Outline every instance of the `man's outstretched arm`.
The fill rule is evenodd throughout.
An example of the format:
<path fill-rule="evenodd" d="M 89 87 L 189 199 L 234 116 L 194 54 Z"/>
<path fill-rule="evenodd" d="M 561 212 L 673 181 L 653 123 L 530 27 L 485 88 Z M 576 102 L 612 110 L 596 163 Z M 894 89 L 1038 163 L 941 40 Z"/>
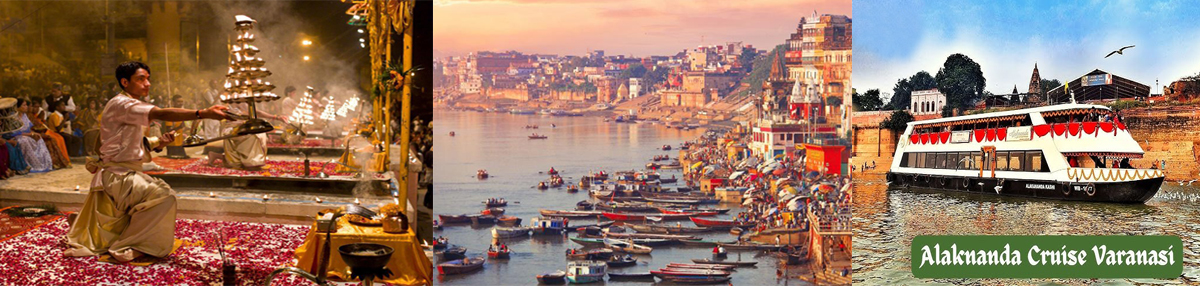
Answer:
<path fill-rule="evenodd" d="M 194 120 L 203 118 L 220 120 L 227 119 L 231 119 L 225 111 L 227 107 L 219 105 L 200 110 L 177 108 L 160 108 L 156 107 L 150 110 L 149 115 L 150 120 L 172 121 L 170 122 Z"/>

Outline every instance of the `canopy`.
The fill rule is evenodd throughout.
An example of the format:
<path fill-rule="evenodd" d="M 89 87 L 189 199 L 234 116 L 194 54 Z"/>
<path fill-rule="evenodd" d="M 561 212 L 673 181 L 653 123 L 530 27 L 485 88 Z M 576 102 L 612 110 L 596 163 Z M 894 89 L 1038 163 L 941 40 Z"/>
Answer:
<path fill-rule="evenodd" d="M 692 169 L 696 169 L 703 165 L 703 162 L 697 162 L 690 167 Z"/>
<path fill-rule="evenodd" d="M 734 180 L 746 173 L 743 171 L 737 171 L 730 175 L 729 180 Z"/>

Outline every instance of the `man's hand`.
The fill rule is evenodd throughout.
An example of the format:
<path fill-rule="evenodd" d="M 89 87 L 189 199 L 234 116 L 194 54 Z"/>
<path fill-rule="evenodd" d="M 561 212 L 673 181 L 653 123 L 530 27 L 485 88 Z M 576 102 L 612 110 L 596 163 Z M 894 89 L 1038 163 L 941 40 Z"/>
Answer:
<path fill-rule="evenodd" d="M 175 131 L 171 131 L 163 134 L 159 137 L 159 145 L 156 149 L 161 148 L 167 146 L 171 143 L 172 143 L 175 138 Z"/>
<path fill-rule="evenodd" d="M 229 107 L 222 105 L 215 105 L 208 108 L 204 109 L 200 111 L 200 116 L 203 118 L 213 119 L 220 120 L 234 120 L 225 112 Z"/>

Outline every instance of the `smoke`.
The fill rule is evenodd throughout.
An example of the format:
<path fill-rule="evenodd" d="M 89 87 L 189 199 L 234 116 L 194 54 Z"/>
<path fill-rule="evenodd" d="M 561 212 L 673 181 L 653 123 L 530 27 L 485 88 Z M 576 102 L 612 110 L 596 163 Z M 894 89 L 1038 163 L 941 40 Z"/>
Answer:
<path fill-rule="evenodd" d="M 352 26 L 345 26 L 345 32 L 338 35 L 315 35 L 314 19 L 306 19 L 297 12 L 298 5 L 316 5 L 308 2 L 278 1 L 240 1 L 234 2 L 214 1 L 208 3 L 213 13 L 212 22 L 218 24 L 221 31 L 229 35 L 231 44 L 234 39 L 234 15 L 245 15 L 258 21 L 251 32 L 257 37 L 252 44 L 260 49 L 258 56 L 264 58 L 266 68 L 273 74 L 263 79 L 276 85 L 275 93 L 283 97 L 287 86 L 296 87 L 296 97 L 302 97 L 306 86 L 312 86 L 319 92 L 328 90 L 339 106 L 348 98 L 366 93 L 358 85 L 360 79 L 355 68 L 366 62 L 367 49 L 337 49 L 334 41 L 349 41 L 360 36 Z M 349 18 L 342 10 L 330 10 L 323 17 Z M 324 104 L 324 97 L 314 96 L 315 101 Z M 275 115 L 288 116 L 292 112 L 288 110 Z M 302 40 L 312 40 L 312 45 L 302 45 Z M 223 83 L 225 69 L 221 68 L 220 79 Z M 315 116 L 323 110 L 313 110 Z M 304 55 L 311 58 L 307 61 L 303 60 Z"/>

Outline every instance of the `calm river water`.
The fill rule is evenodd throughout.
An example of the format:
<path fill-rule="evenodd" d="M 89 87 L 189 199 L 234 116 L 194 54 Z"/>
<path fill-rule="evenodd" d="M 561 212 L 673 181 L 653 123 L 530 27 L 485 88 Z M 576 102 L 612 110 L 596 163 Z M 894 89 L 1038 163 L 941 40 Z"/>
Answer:
<path fill-rule="evenodd" d="M 1181 186 L 1176 182 L 1167 182 L 1153 199 L 1142 205 L 1069 202 L 1001 197 L 976 194 L 930 192 L 895 189 L 888 190 L 881 175 L 869 175 L 856 181 L 853 210 L 854 244 L 854 283 L 869 285 L 956 284 L 980 284 L 1015 285 L 1053 283 L 1078 284 L 1200 284 L 1200 240 L 1200 183 L 1193 186 Z M 919 235 L 1001 235 L 1174 235 L 1182 237 L 1184 248 L 1184 276 L 1177 280 L 1134 279 L 1122 280 L 1047 279 L 1039 281 L 992 279 L 982 281 L 957 279 L 915 279 L 911 273 L 910 247 L 913 237 Z"/>
<path fill-rule="evenodd" d="M 678 154 L 678 150 L 662 151 L 661 146 L 668 144 L 677 147 L 682 142 L 696 139 L 703 131 L 698 130 L 684 131 L 651 124 L 608 123 L 597 117 L 559 117 L 447 111 L 439 110 L 435 115 L 434 127 L 435 133 L 435 214 L 455 214 L 476 213 L 484 209 L 482 202 L 490 197 L 502 197 L 510 201 L 506 214 L 522 218 L 524 225 L 539 214 L 538 209 L 574 209 L 575 203 L 588 198 L 586 191 L 568 193 L 563 189 L 536 190 L 533 186 L 549 177 L 543 173 L 554 166 L 568 183 L 577 183 L 580 177 L 594 170 L 614 171 L 640 169 L 655 155 L 667 154 L 674 159 Z M 438 277 L 434 284 L 449 285 L 534 285 L 538 274 L 566 269 L 565 249 L 581 246 L 565 238 L 525 238 L 505 241 L 513 251 L 511 260 L 488 261 L 483 270 L 474 273 Z M 692 259 L 711 257 L 711 248 L 679 246 L 656 247 L 652 255 L 638 255 L 639 265 L 626 268 L 610 269 L 610 272 L 645 272 L 663 267 L 670 262 L 688 262 Z M 758 256 L 753 252 L 743 252 L 740 259 L 761 261 L 756 268 L 739 268 L 732 276 L 734 285 L 807 285 L 804 281 L 776 279 L 777 259 L 771 256 Z M 448 226 L 433 235 L 447 237 L 451 244 L 465 246 L 469 257 L 484 256 L 492 240 L 490 227 L 457 226 Z M 699 235 L 705 239 L 734 240 L 733 236 L 724 231 Z M 473 177 L 478 169 L 486 169 L 493 177 L 482 181 Z M 534 132 L 549 136 L 547 140 L 531 140 L 526 137 Z M 597 223 L 595 219 L 572 219 L 572 225 Z M 677 169 L 661 172 L 664 177 L 683 177 Z M 741 211 L 736 205 L 718 205 L 735 209 L 720 218 L 724 219 Z M 649 284 L 649 282 L 614 282 L 608 284 Z M 802 270 L 797 266 L 787 269 L 792 275 Z M 730 252 L 730 259 L 738 259 L 739 252 Z M 525 129 L 525 125 L 539 125 L 540 129 Z"/>

